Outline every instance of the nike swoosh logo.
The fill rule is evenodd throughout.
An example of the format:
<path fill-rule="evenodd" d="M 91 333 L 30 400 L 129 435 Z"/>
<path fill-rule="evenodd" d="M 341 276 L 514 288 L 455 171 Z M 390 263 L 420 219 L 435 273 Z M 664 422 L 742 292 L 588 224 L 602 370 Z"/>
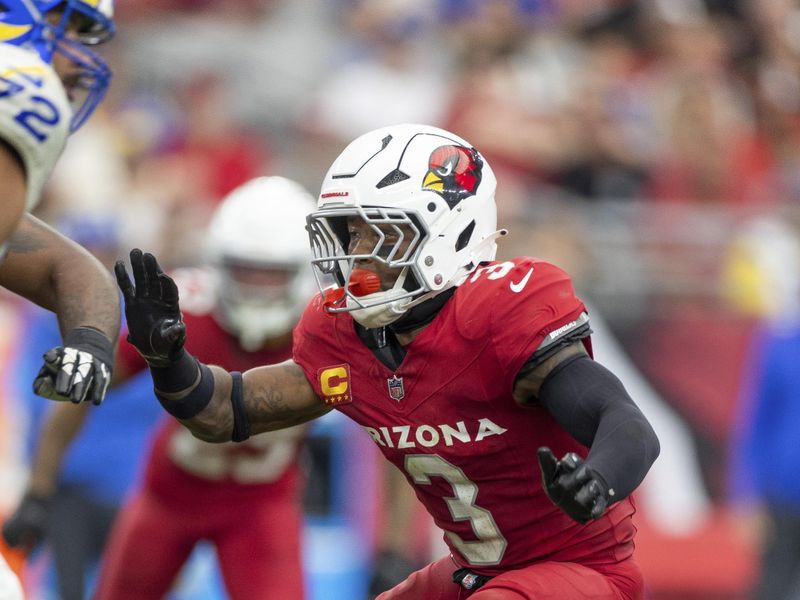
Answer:
<path fill-rule="evenodd" d="M 522 279 L 517 283 L 510 282 L 510 286 L 511 290 L 516 293 L 520 293 L 528 282 L 534 270 L 533 266 Z"/>

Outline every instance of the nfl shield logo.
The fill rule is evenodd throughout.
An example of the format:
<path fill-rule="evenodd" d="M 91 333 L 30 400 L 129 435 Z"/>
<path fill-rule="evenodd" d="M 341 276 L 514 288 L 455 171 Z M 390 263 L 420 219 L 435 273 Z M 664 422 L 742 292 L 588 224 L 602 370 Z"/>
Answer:
<path fill-rule="evenodd" d="M 474 573 L 469 573 L 465 575 L 461 583 L 465 589 L 469 590 L 473 588 L 477 582 L 477 577 Z"/>
<path fill-rule="evenodd" d="M 399 401 L 403 399 L 405 394 L 404 390 L 403 379 L 402 377 L 398 378 L 395 374 L 392 378 L 387 379 L 388 390 L 391 398 L 396 401 Z"/>

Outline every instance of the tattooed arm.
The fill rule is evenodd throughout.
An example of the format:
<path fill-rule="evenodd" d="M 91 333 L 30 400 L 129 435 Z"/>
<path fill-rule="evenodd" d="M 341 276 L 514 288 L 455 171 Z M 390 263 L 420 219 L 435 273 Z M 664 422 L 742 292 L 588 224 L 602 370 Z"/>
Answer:
<path fill-rule="evenodd" d="M 315 393 L 300 367 L 289 359 L 280 364 L 255 368 L 243 373 L 242 399 L 251 434 L 290 427 L 319 417 L 332 410 Z M 213 374 L 213 394 L 206 408 L 194 417 L 180 421 L 197 437 L 210 442 L 230 442 L 233 429 L 232 388 L 232 376 L 223 369 L 212 365 L 210 369 Z"/>
<path fill-rule="evenodd" d="M 89 252 L 29 214 L 25 214 L 8 242 L 8 254 L 0 265 L 0 285 L 54 312 L 58 318 L 62 335 L 80 326 L 93 327 L 101 332 L 110 340 L 116 341 L 119 333 L 120 317 L 118 293 L 110 273 Z"/>

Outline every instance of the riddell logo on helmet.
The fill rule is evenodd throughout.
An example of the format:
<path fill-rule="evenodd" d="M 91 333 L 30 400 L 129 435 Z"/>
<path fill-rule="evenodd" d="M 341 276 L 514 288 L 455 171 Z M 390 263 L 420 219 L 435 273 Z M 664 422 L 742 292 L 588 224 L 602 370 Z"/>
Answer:
<path fill-rule="evenodd" d="M 449 145 L 440 147 L 433 151 L 429 159 L 429 168 L 423 180 L 422 189 L 435 192 L 444 198 L 451 209 L 463 199 L 475 195 L 480 184 L 482 176 L 483 161 L 475 149 L 454 145 Z"/>
<path fill-rule="evenodd" d="M 336 192 L 329 192 L 321 194 L 320 198 L 325 199 L 333 197 L 345 197 L 349 196 L 349 192 L 343 191 L 340 191 Z"/>

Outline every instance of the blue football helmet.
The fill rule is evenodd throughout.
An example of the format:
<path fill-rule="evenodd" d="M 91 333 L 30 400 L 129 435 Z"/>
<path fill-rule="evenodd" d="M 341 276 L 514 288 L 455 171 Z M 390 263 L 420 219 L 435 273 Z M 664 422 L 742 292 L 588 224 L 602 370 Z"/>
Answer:
<path fill-rule="evenodd" d="M 82 100 L 76 101 L 70 129 L 74 131 L 84 123 L 104 97 L 111 79 L 111 71 L 104 59 L 88 47 L 108 40 L 115 34 L 113 19 L 113 0 L 0 0 L 0 43 L 6 43 L 28 48 L 37 52 L 44 62 L 52 64 L 54 52 L 63 55 L 79 67 L 77 77 L 70 81 L 71 88 L 82 91 Z M 46 14 L 52 10 L 59 18 L 46 18 Z"/>

